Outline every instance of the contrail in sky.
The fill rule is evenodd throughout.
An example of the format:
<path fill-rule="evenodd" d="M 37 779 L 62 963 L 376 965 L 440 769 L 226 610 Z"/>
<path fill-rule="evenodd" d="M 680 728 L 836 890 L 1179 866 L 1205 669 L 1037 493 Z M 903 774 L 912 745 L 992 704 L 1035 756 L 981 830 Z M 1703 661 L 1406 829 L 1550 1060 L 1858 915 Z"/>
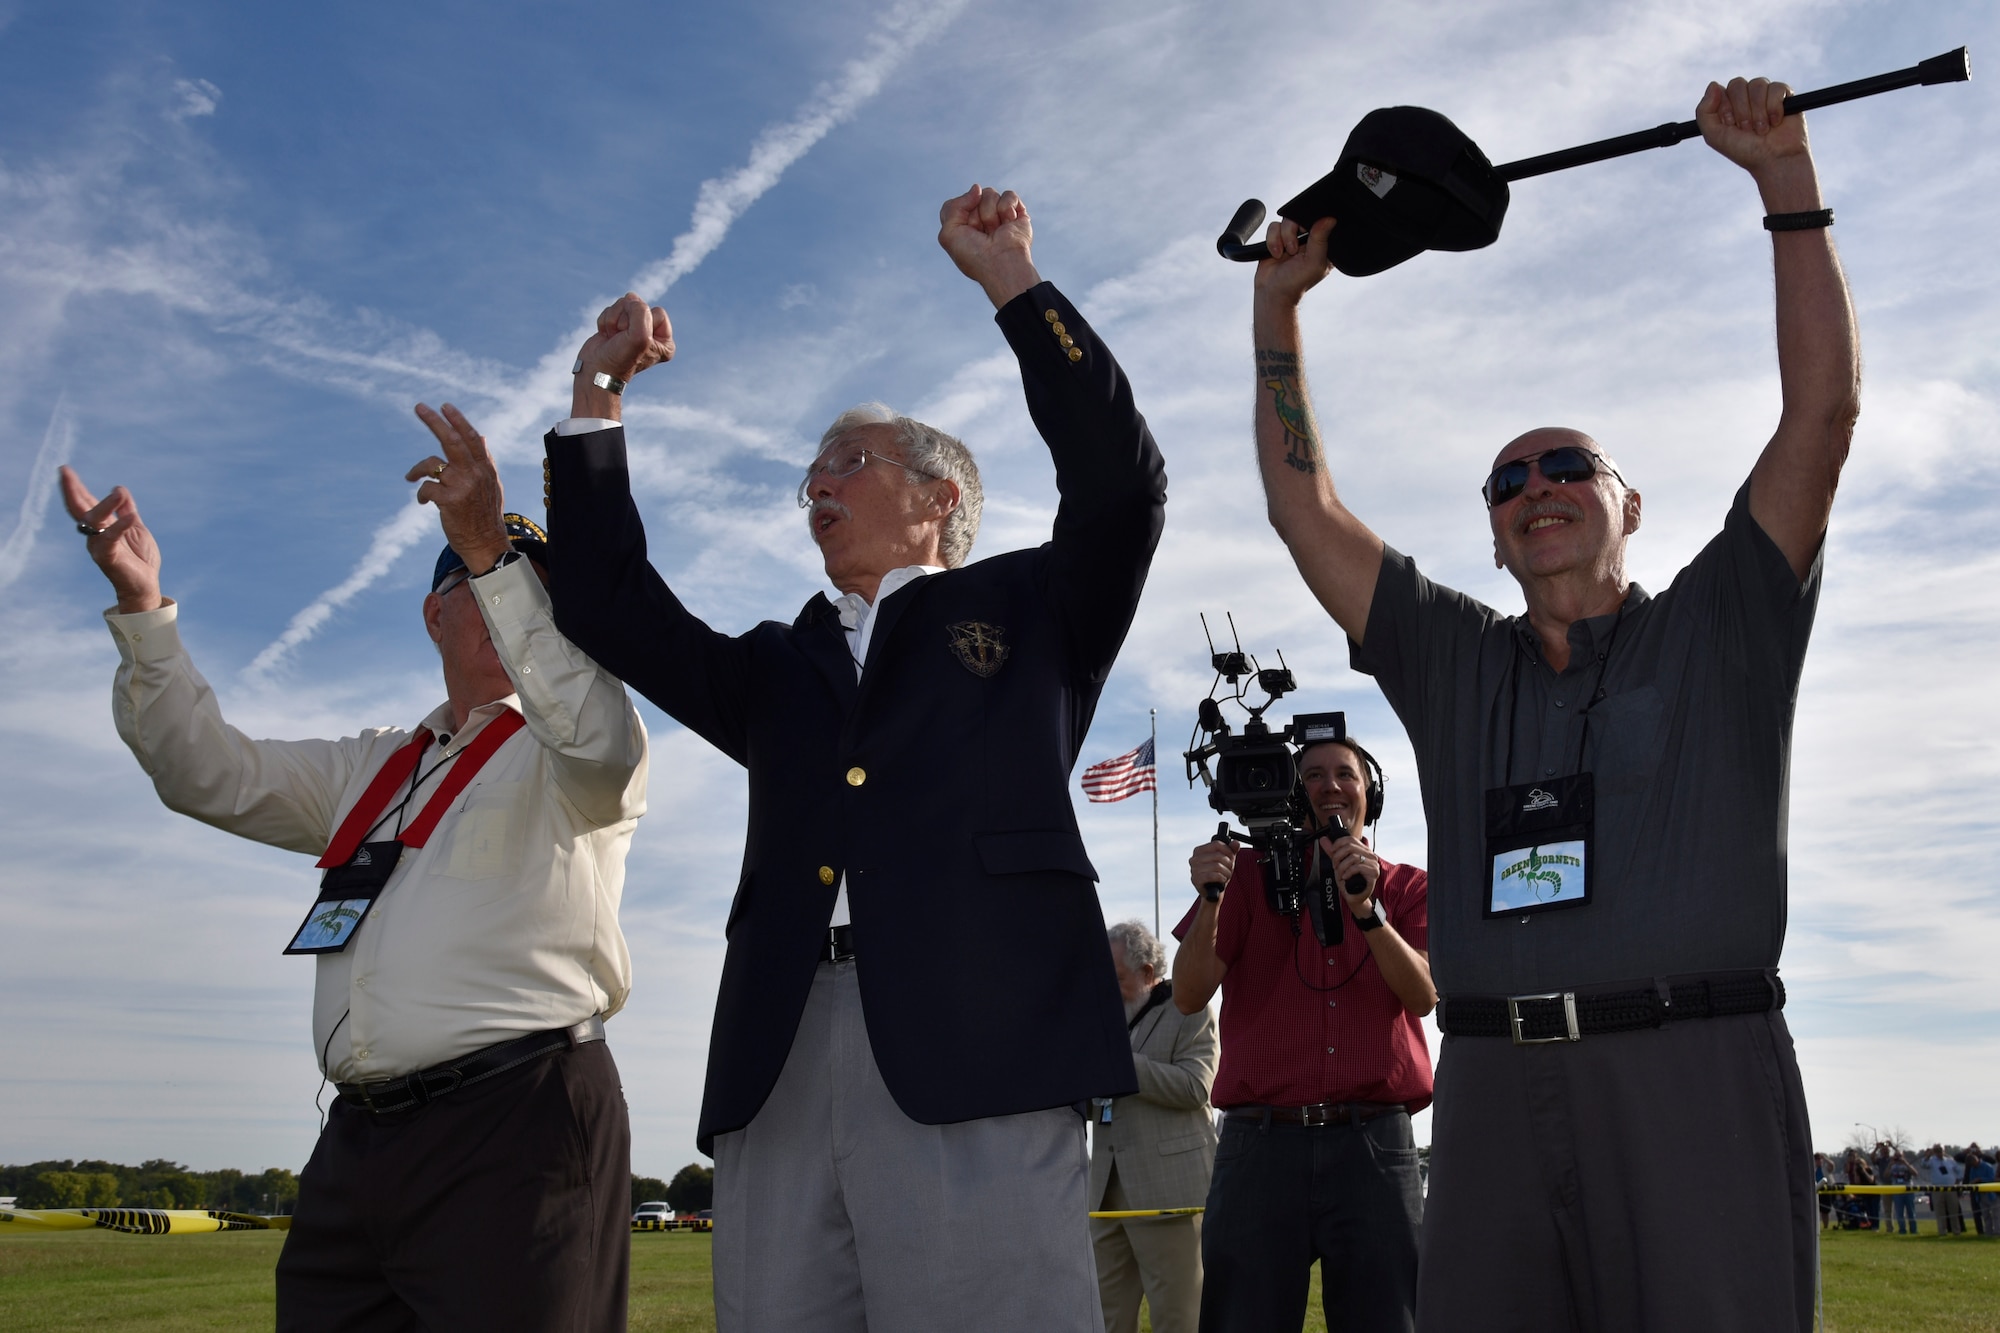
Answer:
<path fill-rule="evenodd" d="M 643 268 L 628 288 L 655 302 L 721 244 L 733 223 L 833 128 L 851 119 L 916 48 L 942 31 L 963 10 L 968 0 L 947 0 L 929 5 L 905 0 L 881 14 L 869 36 L 867 53 L 845 63 L 838 76 L 819 86 L 790 120 L 771 126 L 757 137 L 743 166 L 701 183 L 689 227 L 676 237 L 667 256 Z M 495 407 L 482 409 L 478 423 L 497 457 L 519 456 L 540 438 L 541 426 L 563 411 L 569 392 L 569 369 L 576 348 L 595 330 L 595 306 L 524 375 L 497 397 Z M 295 614 L 285 631 L 243 669 L 244 678 L 260 679 L 287 660 L 295 648 L 312 638 L 333 614 L 377 581 L 411 545 L 436 531 L 434 516 L 412 504 L 376 529 L 368 549 L 347 577 Z"/>
<path fill-rule="evenodd" d="M 58 397 L 33 464 L 16 527 L 0 550 L 0 589 L 12 585 L 25 569 L 47 512 L 56 484 L 58 469 L 69 460 L 75 439 L 74 418 L 68 407 L 66 391 Z"/>

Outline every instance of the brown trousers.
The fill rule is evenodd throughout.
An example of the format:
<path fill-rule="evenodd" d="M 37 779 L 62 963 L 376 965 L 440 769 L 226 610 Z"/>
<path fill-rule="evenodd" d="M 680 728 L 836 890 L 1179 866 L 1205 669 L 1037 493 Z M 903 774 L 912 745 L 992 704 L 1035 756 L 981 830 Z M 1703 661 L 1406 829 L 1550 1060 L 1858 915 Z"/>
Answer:
<path fill-rule="evenodd" d="M 604 1041 L 557 1052 L 411 1111 L 380 1115 L 338 1101 L 300 1179 L 298 1208 L 277 1267 L 277 1327 L 281 1333 L 409 1333 L 469 1329 L 547 1333 L 604 1333 L 625 1328 L 629 1255 L 629 1124 L 617 1070 Z"/>

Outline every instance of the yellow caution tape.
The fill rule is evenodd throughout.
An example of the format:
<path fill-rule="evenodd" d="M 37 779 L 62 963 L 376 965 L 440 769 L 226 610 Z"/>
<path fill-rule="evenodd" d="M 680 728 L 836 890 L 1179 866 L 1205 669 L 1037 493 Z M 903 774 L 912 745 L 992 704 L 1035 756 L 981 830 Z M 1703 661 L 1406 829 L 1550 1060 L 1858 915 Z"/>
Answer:
<path fill-rule="evenodd" d="M 1091 1211 L 1088 1216 L 1094 1219 L 1112 1219 L 1184 1216 L 1201 1214 L 1206 1210 L 1202 1207 L 1184 1207 L 1180 1208 L 1098 1211 Z"/>
<path fill-rule="evenodd" d="M 102 1229 L 140 1235 L 191 1234 L 254 1230 L 290 1230 L 291 1216 L 266 1216 L 215 1210 L 188 1210 L 101 1208 L 32 1210 L 0 1209 L 0 1231 L 56 1231 Z"/>
<path fill-rule="evenodd" d="M 712 1219 L 696 1218 L 667 1220 L 655 1218 L 634 1219 L 630 1229 L 635 1232 L 650 1231 L 665 1231 L 686 1230 L 696 1232 L 710 1232 L 713 1228 Z"/>
<path fill-rule="evenodd" d="M 1955 1193 L 1978 1192 L 2000 1192 L 2000 1183 L 1931 1185 L 1823 1185 L 1818 1187 L 1817 1193 L 1824 1195 L 1885 1195 L 1951 1192 Z"/>

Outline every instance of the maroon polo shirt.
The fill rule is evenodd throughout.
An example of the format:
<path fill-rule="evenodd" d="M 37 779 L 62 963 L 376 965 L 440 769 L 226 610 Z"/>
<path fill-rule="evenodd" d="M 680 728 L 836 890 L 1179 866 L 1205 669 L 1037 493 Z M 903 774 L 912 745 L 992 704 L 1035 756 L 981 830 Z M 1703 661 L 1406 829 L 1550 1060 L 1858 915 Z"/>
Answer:
<path fill-rule="evenodd" d="M 1432 1070 L 1421 1025 L 1388 987 L 1357 924 L 1348 916 L 1340 944 L 1322 949 L 1304 913 L 1295 936 L 1291 920 L 1271 910 L 1265 888 L 1262 852 L 1241 853 L 1218 913 L 1216 954 L 1228 966 L 1221 988 L 1220 1061 L 1210 1100 L 1218 1108 L 1266 1105 L 1292 1107 L 1328 1102 L 1403 1103 L 1413 1115 L 1432 1101 Z M 1421 952 L 1427 948 L 1427 878 L 1424 870 L 1384 861 L 1377 887 L 1385 917 L 1408 944 Z M 1183 940 L 1195 916 L 1198 902 L 1172 931 Z"/>

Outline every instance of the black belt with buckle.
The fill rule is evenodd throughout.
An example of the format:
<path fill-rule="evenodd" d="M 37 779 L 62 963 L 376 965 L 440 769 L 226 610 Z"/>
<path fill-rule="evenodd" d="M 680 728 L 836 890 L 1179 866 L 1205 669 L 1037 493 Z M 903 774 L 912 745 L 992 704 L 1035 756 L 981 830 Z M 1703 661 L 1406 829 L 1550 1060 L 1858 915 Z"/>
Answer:
<path fill-rule="evenodd" d="M 851 925 L 830 926 L 821 954 L 821 961 L 832 962 L 848 961 L 855 957 Z"/>
<path fill-rule="evenodd" d="M 1663 979 L 1651 987 L 1596 991 L 1563 991 L 1506 997 L 1452 996 L 1440 1000 L 1436 1016 L 1440 1031 L 1451 1036 L 1510 1037 L 1515 1045 L 1573 1042 L 1584 1036 L 1657 1028 L 1669 1023 L 1779 1010 L 1785 1005 L 1785 987 L 1774 971 L 1757 970 Z"/>
<path fill-rule="evenodd" d="M 1244 1106 L 1224 1108 L 1226 1118 L 1272 1123 L 1300 1124 L 1306 1126 L 1337 1124 L 1358 1125 L 1382 1116 L 1407 1110 L 1403 1104 L 1363 1102 L 1326 1102 L 1296 1107 L 1266 1106 Z"/>
<path fill-rule="evenodd" d="M 475 1084 L 549 1054 L 606 1038 L 602 1019 L 595 1015 L 571 1027 L 535 1033 L 484 1048 L 459 1059 L 391 1080 L 362 1083 L 339 1083 L 335 1085 L 343 1100 L 381 1115 L 422 1106 L 441 1096 Z"/>

